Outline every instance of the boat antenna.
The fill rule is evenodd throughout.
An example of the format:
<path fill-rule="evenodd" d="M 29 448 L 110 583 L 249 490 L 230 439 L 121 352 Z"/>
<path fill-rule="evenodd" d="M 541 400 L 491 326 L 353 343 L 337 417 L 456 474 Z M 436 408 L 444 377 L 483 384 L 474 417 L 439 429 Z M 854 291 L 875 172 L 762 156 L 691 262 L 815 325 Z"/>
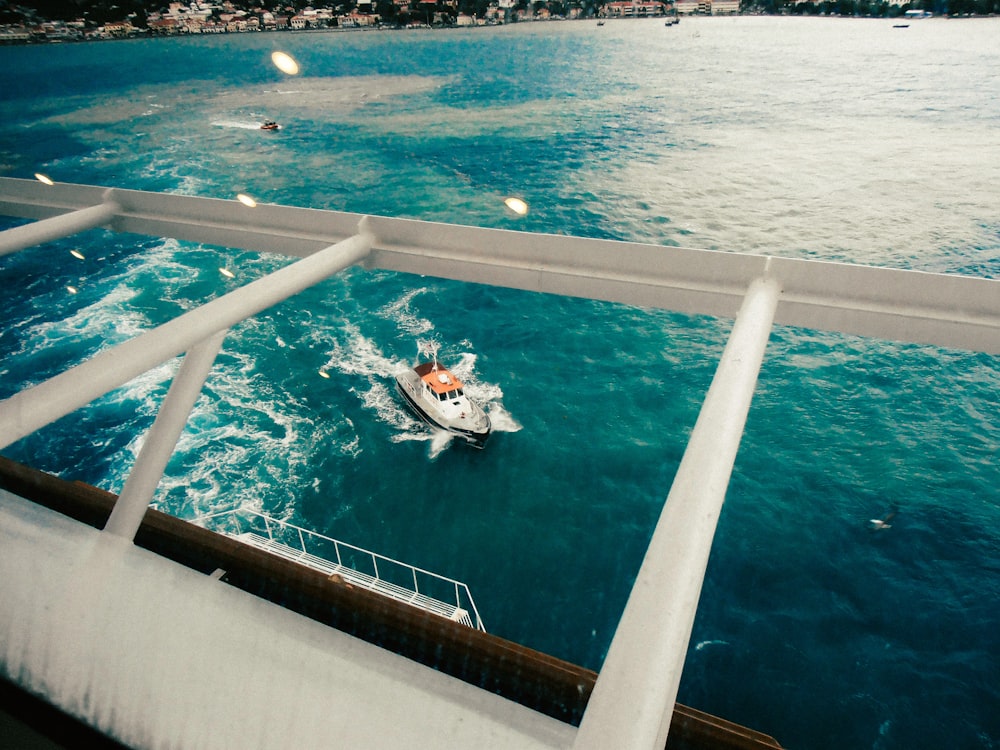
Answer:
<path fill-rule="evenodd" d="M 420 354 L 425 352 L 431 356 L 433 361 L 432 371 L 437 371 L 438 369 L 437 353 L 440 347 L 438 342 L 432 340 L 430 341 L 418 341 L 418 350 Z"/>

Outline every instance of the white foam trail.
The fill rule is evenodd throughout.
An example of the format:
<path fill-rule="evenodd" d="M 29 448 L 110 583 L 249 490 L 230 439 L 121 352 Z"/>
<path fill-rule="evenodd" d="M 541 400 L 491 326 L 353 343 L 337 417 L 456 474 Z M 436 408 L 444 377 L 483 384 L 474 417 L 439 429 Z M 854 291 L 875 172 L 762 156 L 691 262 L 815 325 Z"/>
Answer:
<path fill-rule="evenodd" d="M 429 291 L 425 286 L 410 291 L 394 302 L 387 305 L 378 311 L 379 316 L 394 322 L 407 333 L 413 336 L 418 336 L 430 332 L 434 327 L 430 321 L 417 315 L 412 309 L 411 304 L 414 298 Z"/>
<path fill-rule="evenodd" d="M 450 446 L 453 441 L 454 436 L 449 433 L 442 430 L 432 429 L 432 433 L 431 444 L 429 453 L 429 457 L 432 461 L 434 459 Z"/>
<path fill-rule="evenodd" d="M 430 441 L 429 456 L 433 460 L 453 442 L 454 436 L 444 431 L 430 428 L 410 412 L 395 394 L 393 377 L 413 363 L 385 354 L 374 341 L 363 334 L 355 323 L 346 322 L 330 344 L 331 350 L 323 369 L 352 377 L 350 389 L 362 402 L 364 407 L 373 411 L 377 419 L 393 428 L 392 442 Z M 503 392 L 499 385 L 480 381 L 475 372 L 477 354 L 466 351 L 458 354 L 456 363 L 448 362 L 449 368 L 463 381 L 467 394 L 487 411 L 496 432 L 515 432 L 523 428 L 502 405 Z M 428 288 L 422 287 L 407 292 L 378 311 L 379 317 L 394 322 L 405 334 L 425 336 L 434 330 L 433 324 L 414 311 L 413 302 L 419 295 L 429 292 Z M 461 345 L 471 347 L 472 343 L 465 341 Z"/>
<path fill-rule="evenodd" d="M 406 432 L 395 435 L 391 438 L 392 442 L 397 443 L 413 441 L 429 442 L 428 458 L 433 461 L 454 442 L 456 436 L 443 430 L 431 427 L 421 422 L 414 422 L 421 431 L 417 432 Z"/>
<path fill-rule="evenodd" d="M 523 428 L 501 404 L 497 403 L 489 404 L 488 413 L 492 427 L 492 431 L 497 432 L 518 432 Z"/>
<path fill-rule="evenodd" d="M 360 445 L 360 436 L 355 434 L 351 441 L 341 445 L 340 452 L 345 455 L 355 458 L 362 452 Z"/>
<path fill-rule="evenodd" d="M 393 442 L 418 441 L 431 441 L 431 459 L 439 454 L 450 441 L 436 441 L 423 422 L 414 417 L 395 395 L 391 379 L 408 365 L 405 361 L 386 356 L 373 341 L 362 334 L 356 325 L 349 323 L 344 326 L 345 342 L 335 339 L 325 369 L 353 376 L 350 391 L 360 399 L 364 407 L 374 412 L 377 419 L 393 428 L 395 434 L 389 439 Z"/>
<path fill-rule="evenodd" d="M 261 121 L 252 121 L 226 120 L 212 122 L 212 126 L 227 128 L 251 130 L 260 130 Z"/>
<path fill-rule="evenodd" d="M 22 348 L 25 353 L 31 353 L 89 339 L 101 341 L 98 351 L 106 349 L 142 333 L 148 326 L 148 322 L 143 315 L 127 309 L 127 305 L 139 292 L 122 280 L 112 291 L 97 301 L 80 309 L 65 319 L 40 323 L 31 328 L 27 343 Z"/>
<path fill-rule="evenodd" d="M 290 394 L 275 388 L 253 354 L 224 348 L 225 354 L 237 361 L 229 366 L 214 368 L 206 384 L 206 394 L 198 400 L 178 443 L 177 450 L 158 489 L 157 502 L 168 504 L 175 515 L 200 515 L 230 507 L 250 507 L 260 510 L 266 504 L 271 515 L 290 517 L 294 512 L 300 489 L 307 483 L 313 458 L 320 446 L 336 445 L 349 454 L 357 450 L 358 436 L 349 420 L 324 420 L 320 425 L 312 418 L 310 409 Z M 132 450 L 137 451 L 140 444 L 137 440 Z M 285 493 L 276 498 L 275 491 Z"/>
<path fill-rule="evenodd" d="M 333 349 L 327 361 L 326 369 L 349 375 L 376 376 L 385 378 L 393 375 L 406 366 L 404 362 L 385 356 L 373 341 L 362 335 L 356 325 L 348 324 L 343 328 L 347 338 L 346 345 L 335 339 L 333 343 Z"/>
<path fill-rule="evenodd" d="M 121 404 L 128 402 L 140 402 L 139 413 L 152 414 L 154 405 L 150 400 L 151 394 L 155 392 L 157 387 L 170 382 L 173 378 L 179 366 L 179 358 L 173 358 L 143 373 L 106 396 L 105 402 Z"/>
<path fill-rule="evenodd" d="M 700 642 L 696 644 L 695 649 L 700 651 L 709 646 L 718 645 L 730 645 L 729 642 L 722 640 L 706 640 Z"/>
<path fill-rule="evenodd" d="M 364 389 L 355 387 L 350 390 L 358 395 L 365 407 L 374 410 L 379 420 L 397 429 L 410 430 L 423 424 L 411 416 L 409 412 L 403 407 L 387 384 L 377 381 L 371 383 L 370 388 Z"/>
<path fill-rule="evenodd" d="M 478 356 L 473 353 L 464 352 L 455 366 L 450 368 L 465 386 L 465 391 L 471 399 L 480 404 L 490 417 L 493 431 L 498 432 L 517 432 L 523 428 L 505 408 L 502 403 L 503 395 L 502 388 L 497 384 L 483 382 L 478 379 L 475 373 L 475 364 Z"/>

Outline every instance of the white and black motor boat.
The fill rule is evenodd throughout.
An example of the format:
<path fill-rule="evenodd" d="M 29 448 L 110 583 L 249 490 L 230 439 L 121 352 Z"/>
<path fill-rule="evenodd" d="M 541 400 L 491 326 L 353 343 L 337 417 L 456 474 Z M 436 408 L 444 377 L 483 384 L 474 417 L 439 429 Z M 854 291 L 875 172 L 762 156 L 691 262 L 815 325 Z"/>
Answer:
<path fill-rule="evenodd" d="M 409 406 L 419 417 L 433 426 L 464 438 L 476 447 L 483 448 L 491 430 L 491 422 L 485 411 L 465 394 L 462 382 L 450 371 L 438 362 L 435 350 L 432 360 L 420 363 L 416 367 L 403 371 L 396 376 L 397 389 Z"/>

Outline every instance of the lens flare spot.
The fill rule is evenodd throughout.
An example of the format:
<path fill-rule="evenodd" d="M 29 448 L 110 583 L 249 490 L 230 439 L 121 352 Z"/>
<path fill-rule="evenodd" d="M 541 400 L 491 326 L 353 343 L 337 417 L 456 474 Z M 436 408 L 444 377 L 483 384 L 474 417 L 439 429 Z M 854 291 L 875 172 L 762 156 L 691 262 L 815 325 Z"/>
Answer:
<path fill-rule="evenodd" d="M 237 196 L 237 200 L 243 204 L 251 208 L 256 207 L 257 203 L 253 198 L 248 195 L 240 192 Z"/>
<path fill-rule="evenodd" d="M 528 212 L 528 206 L 526 202 L 520 198 L 514 197 L 507 197 L 504 202 L 509 209 L 516 214 L 523 216 Z"/>
<path fill-rule="evenodd" d="M 291 56 L 284 52 L 278 51 L 274 51 L 271 56 L 272 61 L 279 70 L 288 75 L 296 75 L 299 71 L 299 65 Z"/>
<path fill-rule="evenodd" d="M 54 181 L 46 175 L 41 173 L 35 173 L 34 176 L 36 179 L 44 184 L 51 186 L 54 185 Z"/>

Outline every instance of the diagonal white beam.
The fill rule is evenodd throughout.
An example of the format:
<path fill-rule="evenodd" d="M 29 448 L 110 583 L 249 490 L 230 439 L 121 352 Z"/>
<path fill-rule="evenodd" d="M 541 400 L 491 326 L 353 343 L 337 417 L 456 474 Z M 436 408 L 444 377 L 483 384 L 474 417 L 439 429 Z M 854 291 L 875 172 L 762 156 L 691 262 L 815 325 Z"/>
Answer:
<path fill-rule="evenodd" d="M 0 403 L 0 449 L 67 414 L 162 363 L 188 350 L 201 341 L 311 286 L 333 274 L 364 259 L 370 251 L 374 240 L 362 219 L 357 234 L 274 272 L 102 353 L 38 385 L 20 392 Z"/>
<path fill-rule="evenodd" d="M 134 465 L 116 502 L 105 526 L 105 531 L 133 541 L 177 442 L 206 380 L 228 330 L 223 330 L 196 345 L 187 353 L 147 435 Z"/>
<path fill-rule="evenodd" d="M 634 750 L 660 750 L 664 748 L 713 538 L 748 413 L 781 290 L 777 282 L 762 278 L 750 284 L 696 423 L 575 739 L 573 750 L 606 750 L 613 747 Z"/>
<path fill-rule="evenodd" d="M 114 201 L 106 198 L 102 203 L 6 230 L 0 233 L 0 256 L 65 237 L 90 229 L 107 224 L 116 216 L 120 208 Z"/>

